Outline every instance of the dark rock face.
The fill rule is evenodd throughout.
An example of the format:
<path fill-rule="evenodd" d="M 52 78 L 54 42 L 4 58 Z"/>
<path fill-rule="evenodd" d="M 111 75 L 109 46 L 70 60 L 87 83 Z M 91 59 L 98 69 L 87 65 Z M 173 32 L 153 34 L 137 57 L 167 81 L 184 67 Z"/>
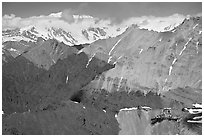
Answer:
<path fill-rule="evenodd" d="M 167 123 L 174 123 L 178 124 L 177 118 L 186 119 L 181 109 L 187 107 L 191 108 L 194 103 L 202 104 L 202 82 L 201 77 L 202 61 L 201 57 L 202 53 L 202 17 L 193 17 L 186 20 L 172 31 L 164 32 L 160 33 L 152 31 L 137 29 L 133 27 L 124 33 L 116 37 L 95 42 L 91 44 L 83 49 L 84 52 L 91 55 L 96 54 L 96 57 L 115 65 L 116 67 L 104 73 L 99 77 L 95 78 L 87 87 L 86 90 L 95 97 L 89 97 L 87 102 L 91 102 L 92 104 L 96 104 L 103 109 L 110 110 L 114 114 L 122 108 L 128 108 L 140 106 L 148 106 L 152 108 L 152 112 L 166 108 L 171 108 L 172 118 L 161 117 L 157 118 L 153 115 L 152 122 L 158 124 L 156 129 L 160 130 Z M 133 128 L 126 129 L 124 125 L 124 134 Z M 192 128 L 188 128 L 194 132 L 186 132 L 184 134 L 195 133 Z M 101 52 L 106 56 L 99 56 Z M 101 91 L 106 91 L 109 93 L 104 93 Z M 159 134 L 163 132 L 153 132 Z M 125 121 L 130 118 L 126 117 Z M 145 95 L 142 93 L 148 93 L 149 93 Z M 124 118 L 122 114 L 121 119 Z M 182 126 L 185 123 L 181 123 Z"/>
<path fill-rule="evenodd" d="M 45 103 L 45 100 L 49 102 L 52 100 L 59 100 L 63 99 L 68 98 L 75 92 L 87 84 L 97 75 L 104 71 L 109 69 L 114 66 L 103 63 L 96 59 L 93 59 L 88 68 L 86 70 L 85 66 L 88 60 L 87 56 L 83 53 L 78 55 L 74 54 L 69 56 L 63 60 L 59 60 L 56 65 L 54 65 L 47 71 L 41 68 L 36 67 L 35 65 L 26 59 L 22 55 L 4 65 L 3 68 L 3 110 L 7 113 L 22 112 L 29 109 L 33 110 L 40 109 L 40 101 Z M 66 84 L 66 79 L 67 75 L 69 78 L 69 80 Z M 101 67 L 101 63 L 103 64 Z"/>
<path fill-rule="evenodd" d="M 80 103 L 83 95 L 84 94 L 80 89 L 80 91 L 72 95 L 70 99 L 72 101 Z"/>
<path fill-rule="evenodd" d="M 128 60 L 126 63 L 127 57 L 118 56 L 119 62 L 113 65 L 106 63 L 107 58 L 106 54 L 98 53 L 90 59 L 84 52 L 77 52 L 87 45 L 77 45 L 72 47 L 68 47 L 64 43 L 59 43 L 55 40 L 49 40 L 47 41 L 39 40 L 39 45 L 26 49 L 22 46 L 22 51 L 20 55 L 14 56 L 8 51 L 11 48 L 17 48 L 16 43 L 8 42 L 6 48 L 4 49 L 2 75 L 2 104 L 4 113 L 3 115 L 2 130 L 3 134 L 97 134 L 118 134 L 120 130 L 118 122 L 115 117 L 119 113 L 122 108 L 138 108 L 137 111 L 141 124 L 148 125 L 148 123 L 142 123 L 142 117 L 150 117 L 138 109 L 142 106 L 147 106 L 151 108 L 151 112 L 155 113 L 166 108 L 171 108 L 171 114 L 166 113 L 158 114 L 152 114 L 149 123 L 153 129 L 153 134 L 164 134 L 168 132 L 168 125 L 170 124 L 178 130 L 174 134 L 187 134 L 190 129 L 197 134 L 202 134 L 201 130 L 202 124 L 198 123 L 192 123 L 186 122 L 196 117 L 193 115 L 187 115 L 182 112 L 183 108 L 192 106 L 193 103 L 202 103 L 201 97 L 202 93 L 201 86 L 200 77 L 193 83 L 194 87 L 185 86 L 169 88 L 173 84 L 179 84 L 173 80 L 165 82 L 159 81 L 164 85 L 162 86 L 157 83 L 151 87 L 153 83 L 151 79 L 157 79 L 152 74 L 145 71 L 137 74 L 142 74 L 137 80 L 141 82 L 145 80 L 144 87 L 137 83 L 133 84 L 136 87 L 131 87 L 127 77 L 134 77 L 135 73 L 130 73 L 137 66 L 145 70 L 147 68 L 138 63 L 134 64 L 135 60 Z M 163 40 L 159 40 L 160 36 L 159 33 L 137 30 L 129 34 L 134 34 L 141 35 L 140 32 L 144 31 L 144 38 L 155 38 L 161 49 L 158 54 L 165 54 L 165 48 L 163 43 L 172 43 L 170 37 L 173 37 L 173 33 L 167 32 L 161 34 Z M 152 56 L 158 47 L 151 46 L 145 51 L 138 53 L 143 50 L 137 50 L 136 59 L 140 54 L 143 58 L 148 57 L 151 62 Z M 119 41 L 119 46 L 121 46 L 121 50 L 115 49 L 120 53 L 124 53 L 124 46 L 128 45 L 132 45 L 131 41 L 135 42 L 135 37 L 125 37 L 124 41 L 114 40 L 111 42 L 116 43 Z M 193 38 L 187 49 L 192 50 L 191 47 L 197 40 L 201 43 L 198 47 L 196 55 L 198 58 L 195 62 L 201 63 L 201 51 L 199 50 L 202 46 L 199 35 L 198 39 Z M 172 50 L 177 44 L 181 51 L 187 41 L 182 37 L 175 37 L 175 46 L 171 45 Z M 167 63 L 169 69 L 169 65 L 174 65 L 174 54 L 168 54 L 164 59 L 164 63 Z M 117 76 L 124 72 L 120 70 L 132 70 L 125 72 L 127 76 Z M 178 33 L 184 29 L 181 25 L 175 33 Z M 127 66 L 121 69 L 118 69 L 125 61 Z M 160 94 L 159 89 L 167 91 Z M 193 27 L 196 22 L 192 22 L 191 25 Z M 133 51 L 126 51 L 128 55 Z M 159 61 L 150 64 L 156 65 Z M 178 81 L 183 82 L 183 77 Z M 191 57 L 185 57 L 186 61 Z M 195 35 L 193 30 L 191 35 Z M 167 81 L 163 77 L 162 81 Z M 189 67 L 182 66 L 184 69 Z M 201 67 L 198 63 L 199 70 Z M 184 26 L 189 25 L 184 23 Z M 143 53 L 147 55 L 142 56 Z M 202 115 L 201 112 L 198 116 Z"/>
<path fill-rule="evenodd" d="M 75 112 L 70 112 L 70 109 L 64 108 L 64 102 L 71 99 L 71 100 L 80 102 L 77 96 L 79 96 L 77 92 L 95 78 L 95 76 L 114 67 L 94 57 L 87 68 L 85 67 L 88 61 L 88 57 L 85 53 L 75 54 L 75 53 L 68 56 L 64 60 L 59 59 L 55 65 L 51 66 L 49 70 L 37 67 L 36 65 L 25 58 L 24 54 L 17 57 L 9 59 L 8 61 L 4 63 L 2 73 L 2 96 L 4 116 L 3 119 L 3 134 L 117 134 L 118 131 L 117 126 L 117 121 L 110 127 L 108 123 L 113 123 L 107 115 L 105 119 L 103 114 L 102 114 L 93 108 L 89 108 L 82 116 L 75 114 L 84 109 L 81 108 Z M 52 129 L 47 130 L 48 127 L 40 127 L 43 121 L 45 126 L 49 126 L 54 125 L 53 127 L 56 131 Z M 71 124 L 65 123 L 65 127 L 61 130 L 62 122 L 60 121 L 66 121 Z M 56 120 L 52 115 L 59 115 L 62 119 L 57 117 Z M 86 127 L 81 127 L 85 121 L 86 121 Z M 103 125 L 98 125 L 98 123 L 102 123 L 103 120 L 105 120 Z M 92 119 L 91 115 L 95 115 L 96 119 Z M 55 121 L 59 121 L 58 122 L 59 125 L 55 126 Z M 87 117 L 88 120 L 83 120 L 83 117 Z M 20 121 L 21 125 L 17 125 Z M 54 122 L 49 123 L 50 120 Z M 69 77 L 67 81 L 67 76 Z"/>
<path fill-rule="evenodd" d="M 80 54 L 73 54 L 62 60 L 58 60 L 56 64 L 50 67 L 48 71 L 42 68 L 36 66 L 22 55 L 16 58 L 11 59 L 3 65 L 3 76 L 2 74 L 3 81 L 2 85 L 3 97 L 3 109 L 4 113 L 3 122 L 3 134 L 118 134 L 119 130 L 119 126 L 117 121 L 114 116 L 123 108 L 128 108 L 142 106 L 148 106 L 154 109 L 160 109 L 166 107 L 169 105 L 164 98 L 151 91 L 145 95 L 140 91 L 135 91 L 127 92 L 120 90 L 120 92 L 115 91 L 111 93 L 103 89 L 98 91 L 91 91 L 90 89 L 86 90 L 86 85 L 101 73 L 115 67 L 93 57 L 87 69 L 85 67 L 88 60 L 86 54 L 82 53 Z M 172 109 L 175 104 L 171 102 Z M 67 75 L 69 78 L 66 84 Z M 47 129 L 48 124 L 51 128 Z M 71 101 L 77 102 L 79 103 L 74 103 Z M 23 124 L 18 125 L 19 122 Z M 67 123 L 63 121 L 69 121 Z"/>

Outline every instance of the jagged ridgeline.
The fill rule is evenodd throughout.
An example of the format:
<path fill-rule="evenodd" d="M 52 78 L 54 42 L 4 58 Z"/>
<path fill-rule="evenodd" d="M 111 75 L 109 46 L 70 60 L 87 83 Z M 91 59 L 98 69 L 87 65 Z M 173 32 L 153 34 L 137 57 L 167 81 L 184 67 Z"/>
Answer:
<path fill-rule="evenodd" d="M 91 44 L 76 45 L 71 47 L 63 43 L 53 39 L 46 40 L 38 38 L 35 42 L 18 41 L 8 42 L 4 43 L 3 51 L 2 82 L 2 106 L 3 110 L 2 129 L 3 134 L 110 134 L 197 134 L 201 134 L 202 123 L 197 122 L 201 117 L 202 113 L 198 112 L 194 114 L 184 111 L 186 107 L 193 108 L 192 104 L 198 103 L 202 103 L 201 85 L 202 55 L 202 17 L 197 17 L 184 20 L 184 22 L 173 30 L 166 32 L 158 32 L 145 30 L 133 25 L 120 35 L 116 37 L 96 41 Z"/>
<path fill-rule="evenodd" d="M 106 40 L 97 41 L 81 50 L 86 53 L 91 57 L 96 57 L 116 66 L 112 69 L 105 72 L 98 76 L 88 85 L 84 89 L 92 95 L 101 92 L 101 90 L 106 90 L 108 96 L 101 100 L 101 95 L 95 95 L 94 102 L 97 102 L 95 98 L 99 98 L 98 104 L 102 105 L 105 109 L 110 107 L 112 105 L 113 112 L 117 112 L 122 108 L 128 108 L 142 106 L 147 106 L 153 108 L 150 112 L 142 114 L 147 120 L 145 127 L 148 128 L 142 128 L 137 126 L 143 121 L 137 120 L 132 126 L 130 123 L 124 124 L 126 120 L 130 122 L 135 118 L 128 116 L 129 112 L 119 112 L 118 117 L 121 129 L 119 134 L 200 134 L 201 129 L 200 130 L 190 129 L 189 126 L 181 126 L 186 124 L 183 120 L 177 118 L 186 117 L 181 108 L 190 107 L 197 103 L 202 104 L 202 58 L 202 18 L 200 17 L 186 19 L 180 25 L 171 31 L 163 32 L 148 31 L 144 29 L 142 30 L 134 26 L 130 27 L 127 31 L 115 38 L 111 38 Z M 156 113 L 162 113 L 163 108 L 171 108 L 171 116 L 168 118 Z M 159 129 L 168 123 L 169 121 L 173 127 L 177 125 L 179 130 L 175 132 L 174 128 L 166 127 L 164 131 Z M 111 95 L 114 101 L 109 104 L 109 95 Z M 135 109 L 132 113 L 136 115 L 138 113 Z M 200 127 L 201 123 L 197 122 L 194 123 Z M 151 124 L 155 120 L 156 120 L 155 124 Z M 187 123 L 191 125 L 192 123 Z"/>

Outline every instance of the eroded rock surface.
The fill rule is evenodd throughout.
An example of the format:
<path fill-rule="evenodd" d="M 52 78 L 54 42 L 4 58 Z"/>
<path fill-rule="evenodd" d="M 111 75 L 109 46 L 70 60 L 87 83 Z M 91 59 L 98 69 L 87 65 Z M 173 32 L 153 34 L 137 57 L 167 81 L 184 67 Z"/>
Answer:
<path fill-rule="evenodd" d="M 116 65 L 116 67 L 105 73 L 98 79 L 96 79 L 96 83 L 100 83 L 98 89 L 102 88 L 112 92 L 116 90 L 120 90 L 120 88 L 129 87 L 129 90 L 136 88 L 140 89 L 145 88 L 155 89 L 156 92 L 163 94 L 165 94 L 167 91 L 188 86 L 194 89 L 201 89 L 201 85 L 202 79 L 201 80 L 202 58 L 202 35 L 201 31 L 202 27 L 202 19 L 201 17 L 187 19 L 172 32 L 164 32 L 160 33 L 152 31 L 141 30 L 136 27 L 129 28 L 126 32 L 115 38 L 111 38 L 106 40 L 97 41 L 93 43 L 88 47 L 82 50 L 91 56 L 94 55 L 99 58 L 108 62 Z"/>
<path fill-rule="evenodd" d="M 116 102 L 118 97 L 118 103 L 112 103 L 119 105 L 121 109 L 125 107 L 131 108 L 132 107 L 144 106 L 146 105 L 152 107 L 153 111 L 156 109 L 171 108 L 172 117 L 181 117 L 182 121 L 186 118 L 182 111 L 183 108 L 187 107 L 191 108 L 193 104 L 197 103 L 202 104 L 202 17 L 197 17 L 184 20 L 184 22 L 172 31 L 159 33 L 153 31 L 141 30 L 134 26 L 130 28 L 125 32 L 115 38 L 111 38 L 106 40 L 97 41 L 81 50 L 81 51 L 105 61 L 116 66 L 112 69 L 95 78 L 85 89 L 91 93 L 100 92 L 101 90 L 105 90 L 115 97 L 112 102 Z M 175 125 L 178 125 L 178 121 L 174 121 L 165 120 L 166 122 L 158 123 L 153 133 L 153 128 L 151 134 L 163 134 L 161 127 L 165 128 L 166 134 L 181 134 L 181 130 L 174 133 Z M 121 132 L 124 133 L 132 129 L 131 125 L 128 129 L 124 128 Z M 201 132 L 196 132 L 190 128 L 189 133 L 197 134 L 201 134 Z M 145 101 L 148 97 L 148 94 L 153 94 L 146 103 Z M 132 120 L 128 115 L 124 121 Z M 140 95 L 138 98 L 133 95 L 139 93 Z M 131 132 L 132 133 L 137 134 L 136 129 Z M 119 121 L 121 127 L 124 123 Z M 188 132 L 182 132 L 182 134 L 187 134 Z M 165 127 L 168 124 L 173 126 Z M 131 102 L 131 97 L 133 97 L 133 101 Z M 119 111 L 117 108 L 115 112 Z M 132 119 L 135 119 L 134 115 Z M 181 122 L 181 125 L 185 124 Z"/>
<path fill-rule="evenodd" d="M 8 43 L 3 50 L 2 85 L 3 116 L 2 129 L 3 134 L 157 134 L 202 134 L 201 130 L 202 123 L 188 123 L 195 117 L 200 118 L 201 112 L 195 116 L 183 110 L 187 107 L 191 108 L 193 104 L 197 103 L 202 104 L 202 70 L 202 18 L 199 17 L 187 19 L 173 31 L 159 33 L 138 28 L 134 25 L 122 34 L 114 38 L 99 40 L 88 46 L 80 46 L 70 47 L 55 40 L 41 40 L 34 46 L 27 46 L 30 48 L 25 48 L 20 42 L 18 47 L 15 43 Z M 10 48 L 18 48 L 19 54 Z M 125 108 L 137 108 L 132 110 L 122 110 Z M 163 112 L 166 109 L 171 109 L 170 113 Z"/>

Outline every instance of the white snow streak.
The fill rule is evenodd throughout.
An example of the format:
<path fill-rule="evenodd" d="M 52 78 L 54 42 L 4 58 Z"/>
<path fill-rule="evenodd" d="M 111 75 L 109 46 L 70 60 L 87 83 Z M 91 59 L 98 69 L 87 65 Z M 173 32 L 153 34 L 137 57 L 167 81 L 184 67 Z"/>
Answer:
<path fill-rule="evenodd" d="M 78 102 L 73 101 L 73 103 L 78 104 Z"/>
<path fill-rule="evenodd" d="M 86 69 L 93 58 L 96 54 L 95 52 L 94 55 L 89 59 L 87 64 L 86 65 Z"/>
<path fill-rule="evenodd" d="M 194 29 L 199 25 L 197 24 L 192 28 Z"/>
<path fill-rule="evenodd" d="M 197 114 L 202 112 L 202 109 L 198 109 L 194 110 L 192 109 L 187 110 L 189 111 L 189 113 L 193 114 Z"/>
<path fill-rule="evenodd" d="M 112 56 L 110 56 L 108 60 L 108 62 L 109 64 L 112 58 Z"/>
<path fill-rule="evenodd" d="M 199 121 L 187 120 L 187 122 L 194 123 L 202 123 L 202 119 L 201 121 Z"/>
<path fill-rule="evenodd" d="M 8 50 L 16 52 L 18 50 L 11 48 Z"/>
<path fill-rule="evenodd" d="M 120 56 L 117 60 L 118 60 L 124 56 Z"/>
<path fill-rule="evenodd" d="M 199 42 L 196 43 L 197 55 L 198 53 L 198 49 L 199 51 L 198 46 Z"/>
<path fill-rule="evenodd" d="M 185 111 L 186 109 L 189 113 L 194 114 L 202 113 L 202 109 L 201 108 L 195 109 L 196 108 L 193 109 L 189 108 L 185 108 Z"/>
<path fill-rule="evenodd" d="M 120 56 L 113 64 L 115 65 L 118 61 L 119 59 L 123 57 L 124 56 Z"/>
<path fill-rule="evenodd" d="M 125 108 L 119 110 L 121 111 L 125 111 L 138 110 L 138 108 L 137 107 L 134 107 L 130 108 Z M 147 106 L 143 106 L 141 108 L 143 109 L 150 110 L 153 109 Z"/>
<path fill-rule="evenodd" d="M 199 31 L 199 34 L 203 33 L 201 32 L 203 31 Z"/>
<path fill-rule="evenodd" d="M 177 58 L 174 58 L 173 62 L 172 63 L 172 64 L 169 69 L 169 73 L 168 73 L 170 76 L 173 68 L 173 66 L 177 60 Z M 166 81 L 168 79 L 165 79 L 165 83 Z"/>
<path fill-rule="evenodd" d="M 169 75 L 171 75 L 172 69 L 174 67 L 170 66 L 169 71 Z"/>
<path fill-rule="evenodd" d="M 114 65 L 118 62 L 116 61 L 112 64 Z"/>
<path fill-rule="evenodd" d="M 51 60 L 55 63 L 56 63 L 54 59 Z"/>
<path fill-rule="evenodd" d="M 186 48 L 186 46 L 184 46 L 184 47 L 180 53 L 178 54 L 181 55 Z"/>
<path fill-rule="evenodd" d="M 192 36 L 191 38 L 189 38 L 188 42 L 184 45 L 186 45 L 192 40 Z"/>
<path fill-rule="evenodd" d="M 195 107 L 198 108 L 202 108 L 202 105 L 197 103 L 195 104 L 191 104 Z M 200 80 L 199 79 L 199 81 L 200 81 Z"/>
<path fill-rule="evenodd" d="M 153 109 L 147 106 L 144 106 L 141 108 L 145 109 L 150 110 Z"/>
<path fill-rule="evenodd" d="M 197 119 L 203 118 L 202 117 L 202 116 L 200 116 L 192 118 L 196 120 Z"/>
<path fill-rule="evenodd" d="M 112 48 L 109 53 L 110 56 L 111 54 L 111 53 L 121 40 L 122 39 L 119 39 Z"/>
<path fill-rule="evenodd" d="M 139 53 L 140 55 L 142 53 L 143 49 L 141 49 Z"/>
<path fill-rule="evenodd" d="M 172 63 L 173 66 L 177 60 L 177 58 L 175 58 Z"/>
<path fill-rule="evenodd" d="M 66 78 L 66 83 L 67 83 L 69 79 L 68 74 Z"/>
<path fill-rule="evenodd" d="M 119 110 L 121 111 L 126 111 L 137 110 L 137 108 L 135 107 L 131 108 L 125 108 Z"/>
<path fill-rule="evenodd" d="M 84 48 L 80 50 L 76 53 L 79 54 L 82 52 L 83 52 L 83 50 Z"/>
<path fill-rule="evenodd" d="M 183 52 L 186 48 L 188 44 L 192 39 L 193 38 L 189 38 L 188 42 L 184 45 L 184 47 L 179 54 L 179 56 L 182 55 Z"/>

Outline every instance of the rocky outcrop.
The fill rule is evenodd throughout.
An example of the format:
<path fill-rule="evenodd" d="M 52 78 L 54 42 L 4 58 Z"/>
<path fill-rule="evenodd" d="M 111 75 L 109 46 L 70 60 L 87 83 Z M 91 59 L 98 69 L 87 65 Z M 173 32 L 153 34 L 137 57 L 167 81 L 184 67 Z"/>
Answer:
<path fill-rule="evenodd" d="M 93 80 L 95 76 L 114 67 L 114 65 L 107 64 L 103 61 L 93 57 L 86 68 L 86 64 L 90 61 L 85 53 L 76 54 L 74 51 L 77 50 L 73 47 L 69 47 L 69 52 L 67 49 L 67 56 L 61 59 L 59 58 L 55 64 L 54 64 L 47 70 L 42 67 L 37 66 L 35 61 L 29 60 L 27 59 L 29 54 L 25 53 L 15 58 L 9 58 L 9 54 L 5 54 L 7 61 L 3 64 L 2 77 L 2 85 L 3 117 L 3 134 L 117 134 L 118 132 L 117 120 L 111 120 L 111 118 L 98 111 L 91 107 L 86 109 L 81 105 L 75 103 L 71 101 L 76 92 Z M 37 59 L 41 60 L 46 59 L 40 55 Z M 45 49 L 49 52 L 49 47 Z M 92 117 L 96 115 L 96 119 Z M 101 123 L 101 126 L 96 124 Z M 63 120 L 65 123 L 61 124 Z"/>
<path fill-rule="evenodd" d="M 202 79 L 201 80 L 202 58 L 202 40 L 201 42 L 202 34 L 201 27 L 202 21 L 200 17 L 183 20 L 185 21 L 172 32 L 164 32 L 160 33 L 152 31 L 141 30 L 134 26 L 118 37 L 105 40 L 97 41 L 82 50 L 91 56 L 94 55 L 102 60 L 106 60 L 109 64 L 115 64 L 115 68 L 103 73 L 102 75 L 91 82 L 89 87 L 93 87 L 99 89 L 104 89 L 110 92 L 121 91 L 129 92 L 133 90 L 138 89 L 146 93 L 149 89 L 164 96 L 175 96 L 173 91 L 181 88 L 186 89 L 188 86 L 191 91 L 185 91 L 190 93 L 189 96 L 192 96 L 193 104 L 196 101 L 201 102 L 199 97 L 201 93 L 200 90 L 202 89 L 201 85 Z M 100 55 L 104 54 L 104 56 Z"/>
<path fill-rule="evenodd" d="M 59 43 L 58 41 L 54 40 L 48 40 L 44 42 L 39 47 L 35 47 L 28 51 L 24 56 L 29 60 L 35 64 L 37 65 L 35 66 L 41 67 L 47 70 L 49 70 L 49 69 L 52 65 L 56 64 L 56 63 L 59 59 L 63 59 L 70 55 L 70 54 L 77 53 L 78 50 L 75 48 L 71 48 L 71 47 L 66 45 L 63 43 Z"/>
<path fill-rule="evenodd" d="M 2 70 L 2 91 L 3 109 L 4 113 L 3 118 L 3 134 L 185 134 L 190 133 L 197 134 L 201 134 L 199 123 L 194 127 L 187 120 L 195 118 L 183 111 L 185 107 L 191 108 L 193 103 L 202 103 L 202 84 L 201 86 L 202 50 L 201 27 L 202 17 L 187 19 L 179 26 L 172 31 L 160 33 L 139 28 L 133 25 L 122 34 L 116 37 L 97 41 L 88 46 L 82 45 L 71 47 L 53 40 L 40 40 L 34 47 L 26 49 L 22 48 L 24 52 L 14 57 L 8 49 L 4 49 L 4 60 Z M 9 43 L 7 47 L 19 47 Z M 137 108 L 133 110 L 122 110 L 125 108 Z M 166 109 L 170 109 L 171 113 L 166 113 Z M 151 109 L 143 109 L 142 105 Z"/>
<path fill-rule="evenodd" d="M 201 58 L 202 52 L 201 47 L 202 43 L 201 38 L 201 18 L 192 18 L 185 21 L 172 32 L 167 32 L 159 33 L 151 31 L 136 29 L 138 28 L 131 28 L 125 33 L 115 38 L 105 40 L 97 41 L 90 45 L 90 47 L 83 49 L 84 52 L 91 55 L 97 53 L 96 56 L 103 53 L 107 55 L 106 59 L 99 56 L 97 57 L 111 63 L 117 64 L 115 68 L 109 71 L 104 74 L 105 77 L 102 88 L 103 88 L 111 92 L 112 91 L 110 86 L 106 86 L 111 83 L 112 87 L 115 79 L 120 87 L 120 81 L 127 81 L 126 84 L 130 89 L 144 87 L 154 89 L 160 93 L 164 93 L 169 90 L 178 88 L 179 87 L 183 88 L 184 87 L 189 86 L 196 89 L 201 89 Z"/>
<path fill-rule="evenodd" d="M 201 77 L 202 71 L 202 18 L 200 17 L 192 18 L 184 20 L 184 22 L 173 30 L 172 31 L 159 33 L 153 31 L 141 30 L 134 26 L 130 28 L 125 32 L 115 38 L 97 41 L 81 50 L 83 52 L 107 62 L 115 65 L 115 67 L 99 76 L 98 76 L 88 85 L 84 89 L 92 94 L 104 90 L 108 91 L 107 96 L 114 94 L 115 98 L 110 101 L 110 105 L 102 105 L 101 100 L 99 101 L 101 106 L 110 106 L 114 104 L 118 104 L 111 112 L 116 112 L 125 107 L 150 106 L 153 110 L 157 109 L 159 110 L 163 108 L 171 108 L 172 116 L 175 117 L 182 117 L 182 121 L 186 118 L 183 114 L 182 109 L 186 107 L 192 107 L 192 104 L 198 103 L 202 104 L 202 81 Z M 174 124 L 178 125 L 177 121 L 171 121 L 167 120 L 167 122 L 158 123 L 155 127 L 155 131 L 152 130 L 151 134 L 164 134 L 157 129 L 164 126 L 167 134 L 180 134 L 181 130 L 174 132 Z M 151 93 L 152 95 L 149 99 L 151 103 L 145 102 L 145 98 Z M 200 132 L 195 132 L 190 128 L 191 133 L 200 134 Z M 117 97 L 118 97 L 120 101 L 116 103 L 111 102 L 115 102 Z M 139 92 L 140 96 L 135 98 L 134 94 L 138 94 Z M 132 96 L 134 98 L 134 102 L 130 102 Z M 173 127 L 165 127 L 167 123 Z M 125 121 L 131 119 L 128 115 Z M 156 100 L 161 103 L 156 104 Z M 120 102 L 126 102 L 125 105 Z M 121 95 L 119 98 L 116 94 Z M 100 94 L 98 98 L 102 97 Z M 125 122 L 118 122 L 121 124 Z M 125 95 L 128 95 L 127 99 Z M 97 96 L 94 100 L 96 100 Z"/>
<path fill-rule="evenodd" d="M 3 97 L 3 109 L 5 113 L 23 112 L 30 110 L 45 109 L 49 103 L 53 101 L 56 102 L 60 100 L 67 99 L 75 92 L 79 90 L 84 86 L 88 84 L 92 80 L 93 80 L 95 76 L 113 67 L 113 66 L 106 63 L 95 58 L 94 57 L 87 68 L 85 67 L 88 61 L 88 57 L 84 53 L 78 54 L 70 53 L 66 58 L 58 60 L 56 64 L 52 66 L 48 71 L 43 68 L 38 68 L 36 65 L 25 58 L 26 54 L 19 56 L 8 62 L 3 65 L 2 73 L 3 83 L 2 82 L 3 88 L 2 87 Z"/>

